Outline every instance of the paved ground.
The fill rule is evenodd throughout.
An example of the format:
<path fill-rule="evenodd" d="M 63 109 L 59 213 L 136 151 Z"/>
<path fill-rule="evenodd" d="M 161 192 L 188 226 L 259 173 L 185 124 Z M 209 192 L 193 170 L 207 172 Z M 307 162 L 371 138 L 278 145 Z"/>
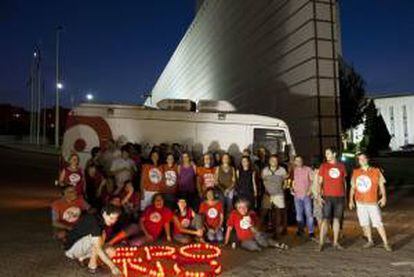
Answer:
<path fill-rule="evenodd" d="M 33 153 L 20 153 L 14 150 L 0 148 L 0 218 L 2 222 L 0 230 L 0 276 L 88 276 L 83 269 L 65 259 L 58 245 L 50 238 L 49 203 L 59 194 L 53 185 L 56 174 L 57 160 L 56 156 Z M 391 203 L 384 213 L 386 226 L 390 234 L 390 240 L 394 245 L 396 251 L 388 254 L 380 248 L 365 251 L 361 250 L 362 240 L 353 214 L 347 216 L 344 246 L 348 248 L 338 253 L 329 248 L 323 253 L 316 252 L 314 243 L 301 241 L 290 235 L 285 239 L 293 248 L 288 251 L 267 250 L 259 254 L 251 254 L 241 250 L 225 250 L 222 259 L 225 271 L 222 276 L 370 276 L 414 276 L 414 194 L 414 190 L 404 190 L 391 192 Z M 404 163 L 400 163 L 399 170 L 404 167 Z M 103 271 L 98 275 L 107 276 Z"/>

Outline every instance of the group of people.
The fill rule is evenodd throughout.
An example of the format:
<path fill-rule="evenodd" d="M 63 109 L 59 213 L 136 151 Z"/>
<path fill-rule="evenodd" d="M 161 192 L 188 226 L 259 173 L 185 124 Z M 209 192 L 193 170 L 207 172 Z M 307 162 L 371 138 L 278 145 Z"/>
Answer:
<path fill-rule="evenodd" d="M 84 170 L 80 167 L 78 154 L 72 154 L 58 179 L 63 191 L 63 197 L 52 204 L 52 221 L 55 236 L 63 243 L 66 256 L 87 264 L 90 272 L 95 272 L 100 260 L 109 267 L 114 275 L 120 275 L 119 270 L 110 259 L 115 253 L 114 247 L 118 245 L 142 246 L 162 239 L 178 243 L 203 242 L 231 244 L 252 251 L 259 251 L 264 247 L 289 248 L 286 244 L 277 241 L 287 230 L 286 196 L 293 195 L 297 224 L 297 236 L 304 236 L 306 231 L 309 238 L 316 241 L 314 233 L 315 217 L 320 230 L 318 250 L 323 250 L 330 225 L 333 231 L 333 247 L 338 250 L 343 248 L 339 243 L 339 236 L 342 224 L 347 190 L 345 166 L 337 160 L 337 151 L 329 147 L 325 152 L 325 162 L 312 168 L 305 165 L 302 157 L 297 155 L 291 163 L 282 163 L 277 155 L 269 155 L 264 147 L 259 149 L 256 157 L 252 156 L 249 150 L 244 150 L 238 167 L 229 153 L 207 153 L 203 155 L 200 163 L 196 163 L 189 152 L 179 151 L 178 145 L 153 147 L 147 161 L 141 156 L 140 146 L 127 143 L 120 148 L 111 140 L 105 150 L 94 148 Z M 377 228 L 386 250 L 390 250 L 381 218 L 380 208 L 386 205 L 385 180 L 380 170 L 370 166 L 367 155 L 361 153 L 358 157 L 359 167 L 352 173 L 349 203 L 350 210 L 356 207 L 360 224 L 368 241 L 364 248 L 373 247 L 371 225 Z"/>

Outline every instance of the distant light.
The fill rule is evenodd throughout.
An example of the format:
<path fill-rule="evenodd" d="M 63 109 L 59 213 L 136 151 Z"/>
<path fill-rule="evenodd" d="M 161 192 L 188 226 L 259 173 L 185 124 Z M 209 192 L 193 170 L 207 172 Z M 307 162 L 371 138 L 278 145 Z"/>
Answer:
<path fill-rule="evenodd" d="M 347 156 L 342 156 L 341 159 L 342 162 L 345 162 L 347 158 L 345 157 Z"/>
<path fill-rule="evenodd" d="M 33 55 L 36 59 L 37 56 L 37 52 L 34 52 Z"/>
<path fill-rule="evenodd" d="M 86 93 L 86 98 L 88 101 L 92 101 L 94 98 L 94 96 L 92 94 L 88 93 L 87 95 Z"/>
<path fill-rule="evenodd" d="M 59 89 L 63 89 L 63 84 L 61 83 L 57 83 L 57 88 Z"/>

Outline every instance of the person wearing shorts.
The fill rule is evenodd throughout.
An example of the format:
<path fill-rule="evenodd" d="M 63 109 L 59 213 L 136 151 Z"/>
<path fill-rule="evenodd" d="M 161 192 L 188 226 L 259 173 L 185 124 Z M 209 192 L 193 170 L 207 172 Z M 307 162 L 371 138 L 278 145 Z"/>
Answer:
<path fill-rule="evenodd" d="M 333 247 L 338 250 L 342 250 L 343 248 L 338 241 L 340 230 L 340 222 L 343 215 L 345 203 L 346 181 L 345 179 L 346 175 L 345 165 L 337 161 L 337 152 L 333 147 L 325 149 L 325 154 L 326 162 L 322 163 L 319 169 L 318 176 L 319 187 L 318 190 L 318 200 L 322 205 L 322 216 L 323 218 L 321 227 L 319 247 L 319 251 L 322 251 L 324 247 L 325 237 L 327 233 L 328 225 L 333 220 Z"/>
<path fill-rule="evenodd" d="M 381 212 L 380 208 L 386 207 L 386 198 L 385 179 L 381 172 L 378 168 L 369 166 L 369 160 L 366 154 L 362 153 L 357 155 L 359 168 L 355 169 L 352 174 L 349 207 L 351 210 L 356 207 L 359 222 L 368 241 L 363 247 L 366 248 L 370 248 L 374 246 L 374 243 L 372 237 L 371 226 L 376 228 L 383 242 L 384 248 L 387 251 L 392 251 L 392 249 L 388 242 L 386 232 L 382 220 Z M 379 199 L 378 194 L 382 197 Z"/>
<path fill-rule="evenodd" d="M 155 194 L 159 193 L 163 185 L 164 179 L 163 172 L 163 168 L 159 161 L 160 160 L 159 153 L 155 150 L 150 153 L 150 157 L 151 161 L 150 164 L 143 165 L 141 179 L 141 211 L 143 211 L 150 205 Z"/>
<path fill-rule="evenodd" d="M 99 260 L 109 267 L 113 275 L 117 276 L 121 276 L 121 272 L 111 260 L 115 253 L 115 250 L 111 247 L 104 248 L 104 245 L 106 237 L 105 228 L 112 226 L 116 223 L 122 210 L 114 206 L 110 205 L 103 207 L 102 214 L 96 215 L 86 214 L 82 216 L 72 230 L 68 234 L 65 246 L 65 254 L 69 259 L 76 260 L 81 263 L 89 259 L 88 264 L 88 268 L 91 273 L 95 273 L 98 266 Z"/>
<path fill-rule="evenodd" d="M 267 214 L 272 213 L 269 217 L 273 225 L 273 228 L 275 232 L 275 236 L 282 234 L 286 228 L 287 217 L 285 199 L 283 187 L 284 181 L 288 178 L 288 174 L 286 170 L 278 164 L 278 155 L 271 155 L 269 159 L 269 166 L 265 167 L 262 171 L 261 175 L 265 189 L 265 193 L 262 200 L 261 211 L 262 222 L 263 224 Z"/>

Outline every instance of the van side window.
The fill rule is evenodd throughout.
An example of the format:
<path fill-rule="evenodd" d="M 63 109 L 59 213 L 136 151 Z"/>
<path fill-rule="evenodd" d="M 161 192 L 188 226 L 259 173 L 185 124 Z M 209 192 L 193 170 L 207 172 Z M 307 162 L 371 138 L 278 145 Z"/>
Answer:
<path fill-rule="evenodd" d="M 285 148 L 287 141 L 285 132 L 282 130 L 268 129 L 256 128 L 254 129 L 253 146 L 253 150 L 255 153 L 259 147 L 264 147 L 272 153 L 277 154 L 284 154 Z"/>

